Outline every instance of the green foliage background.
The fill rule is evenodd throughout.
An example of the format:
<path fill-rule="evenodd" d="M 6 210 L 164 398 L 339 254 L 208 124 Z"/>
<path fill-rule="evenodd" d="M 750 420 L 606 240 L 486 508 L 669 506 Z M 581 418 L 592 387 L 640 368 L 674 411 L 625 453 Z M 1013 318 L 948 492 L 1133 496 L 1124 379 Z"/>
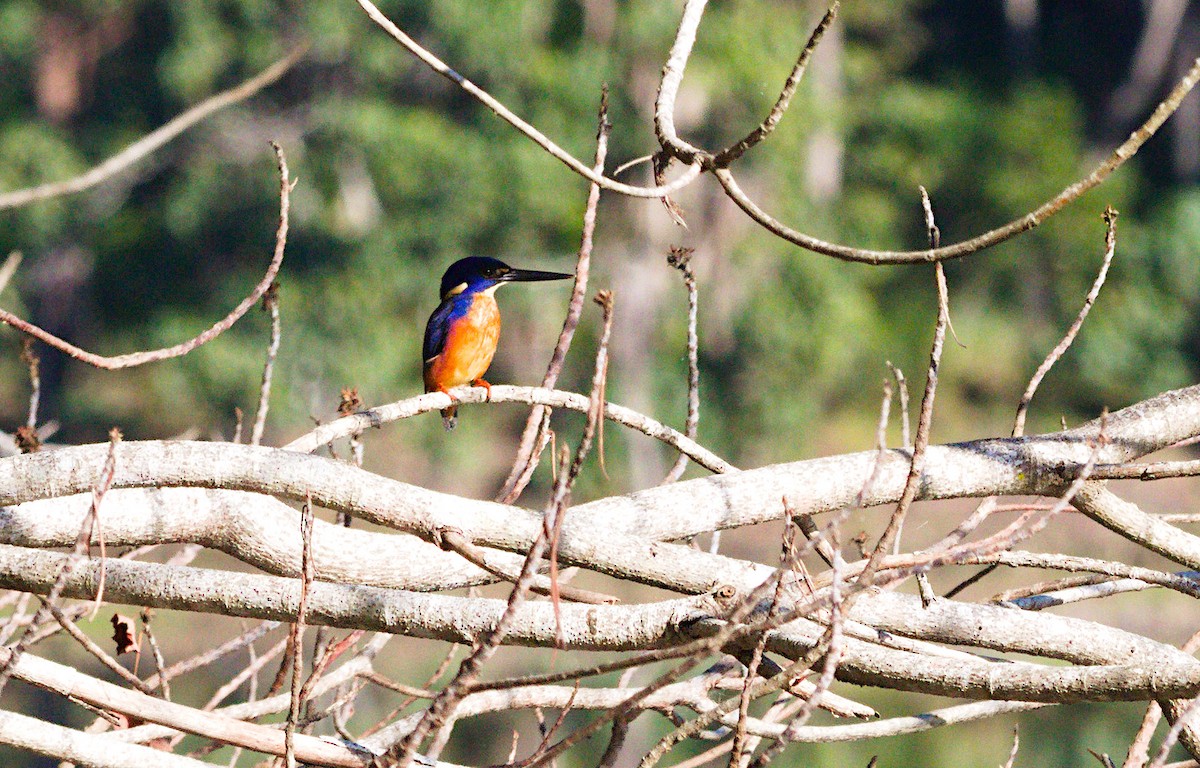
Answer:
<path fill-rule="evenodd" d="M 268 262 L 277 215 L 277 182 L 268 138 L 281 142 L 298 180 L 281 288 L 284 329 L 267 440 L 280 443 L 333 416 L 341 386 L 357 386 L 369 405 L 419 393 L 420 336 L 444 266 L 467 253 L 493 254 L 519 266 L 569 269 L 577 246 L 587 185 L 486 110 L 409 57 L 350 2 L 9 0 L 0 9 L 0 188 L 11 190 L 80 173 L 204 97 L 257 73 L 304 38 L 313 49 L 279 84 L 191 130 L 137 168 L 91 192 L 0 213 L 0 249 L 23 251 L 26 263 L 0 302 L 95 351 L 112 354 L 177 342 L 204 329 L 242 298 Z M 961 239 L 1024 214 L 1090 169 L 1112 137 L 1102 135 L 1105 100 L 1125 75 L 1139 21 L 1136 5 L 1080 26 L 1069 8 L 1048 12 L 1031 57 L 1016 56 L 996 4 L 898 0 L 844 3 L 837 65 L 819 56 L 778 132 L 734 167 L 746 188 L 783 221 L 830 240 L 874 247 L 922 247 L 918 184 L 930 189 L 945 243 Z M 679 197 L 691 228 L 677 230 L 657 201 L 603 198 L 592 286 L 616 288 L 618 315 L 610 396 L 679 426 L 686 403 L 685 292 L 664 258 L 669 244 L 693 246 L 701 293 L 702 441 L 741 467 L 869 446 L 887 360 L 903 367 L 918 398 L 935 314 L 932 269 L 848 265 L 795 249 L 750 225 L 706 178 Z M 1173 172 L 1166 152 L 1152 150 L 1047 224 L 1005 245 L 948 266 L 957 344 L 948 349 L 935 436 L 940 441 L 1004 434 L 1026 380 L 1075 315 L 1102 257 L 1104 205 L 1121 209 L 1119 255 L 1081 340 L 1048 378 L 1035 404 L 1029 430 L 1051 429 L 1195 380 L 1200 190 Z M 660 0 L 428 0 L 380 3 L 383 11 L 448 62 L 586 162 L 592 154 L 600 84 L 611 88 L 611 167 L 653 150 L 653 94 L 682 4 Z M 252 418 L 267 336 L 266 316 L 256 312 L 217 341 L 182 359 L 124 372 L 97 372 L 41 348 L 47 377 L 42 421 L 59 421 L 58 442 L 96 441 L 116 424 L 132 439 L 188 433 L 228 440 L 239 407 Z M 822 8 L 805 2 L 739 0 L 711 4 L 685 80 L 678 121 L 683 135 L 712 148 L 736 139 L 764 115 Z M 402 479 L 467 494 L 490 495 L 510 462 L 523 411 L 508 407 L 466 408 L 459 431 L 445 436 L 433 415 L 368 436 L 368 465 Z M 564 313 L 566 288 L 530 285 L 502 293 L 506 330 L 491 381 L 533 384 L 539 380 Z M 592 470 L 579 495 L 620 491 L 655 482 L 672 458 L 647 442 L 609 430 L 607 480 Z M 79 36 L 56 41 L 83 57 L 73 108 L 55 117 L 39 103 L 52 19 Z M 0 333 L 0 420 L 9 431 L 24 421 L 28 385 L 15 332 Z M 821 136 L 843 152 L 836 194 L 814 195 L 807 181 L 813 142 Z M 590 376 L 598 317 L 589 306 L 563 384 L 582 389 Z M 563 415 L 559 434 L 572 442 L 579 422 Z M 622 178 L 648 181 L 644 164 Z"/>

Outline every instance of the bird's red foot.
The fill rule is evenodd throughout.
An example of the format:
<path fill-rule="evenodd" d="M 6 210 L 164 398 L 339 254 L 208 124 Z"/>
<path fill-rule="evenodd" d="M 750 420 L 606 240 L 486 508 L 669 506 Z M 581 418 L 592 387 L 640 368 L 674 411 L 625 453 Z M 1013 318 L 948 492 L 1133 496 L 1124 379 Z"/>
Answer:
<path fill-rule="evenodd" d="M 491 392 L 491 384 L 482 378 L 478 378 L 471 382 L 473 386 L 485 388 L 486 392 L 485 400 L 490 402 Z"/>

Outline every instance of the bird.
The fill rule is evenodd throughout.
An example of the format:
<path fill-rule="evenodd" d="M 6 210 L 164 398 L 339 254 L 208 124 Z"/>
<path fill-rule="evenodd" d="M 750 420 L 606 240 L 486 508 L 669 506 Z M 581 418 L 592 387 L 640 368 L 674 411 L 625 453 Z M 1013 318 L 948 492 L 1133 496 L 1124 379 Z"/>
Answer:
<path fill-rule="evenodd" d="M 490 384 L 482 377 L 489 368 L 498 344 L 501 322 L 499 309 L 494 296 L 497 289 L 506 283 L 558 280 L 572 278 L 572 274 L 514 268 L 495 258 L 474 256 L 461 259 L 451 264 L 442 276 L 440 287 L 441 302 L 431 315 L 426 326 L 423 345 L 423 375 L 426 392 L 447 392 L 451 388 L 467 384 L 486 388 L 490 397 Z M 455 428 L 457 404 L 441 410 L 444 428 L 448 431 Z"/>

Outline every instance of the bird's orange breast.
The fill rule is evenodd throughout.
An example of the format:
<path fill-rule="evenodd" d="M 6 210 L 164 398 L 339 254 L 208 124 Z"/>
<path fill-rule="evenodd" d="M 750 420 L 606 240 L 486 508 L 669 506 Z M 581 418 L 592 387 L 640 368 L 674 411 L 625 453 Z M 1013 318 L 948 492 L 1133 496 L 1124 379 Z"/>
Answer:
<path fill-rule="evenodd" d="M 501 327 L 499 310 L 491 291 L 476 294 L 467 313 L 451 323 L 442 352 L 427 362 L 424 371 L 426 391 L 442 390 L 470 383 L 481 378 L 491 364 L 497 345 Z"/>

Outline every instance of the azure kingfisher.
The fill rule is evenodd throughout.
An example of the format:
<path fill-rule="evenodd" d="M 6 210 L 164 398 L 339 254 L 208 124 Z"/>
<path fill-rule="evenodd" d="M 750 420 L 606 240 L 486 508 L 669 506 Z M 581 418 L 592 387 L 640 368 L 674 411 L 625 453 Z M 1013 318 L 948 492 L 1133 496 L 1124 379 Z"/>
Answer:
<path fill-rule="evenodd" d="M 423 349 L 425 392 L 447 392 L 451 388 L 469 383 L 490 390 L 490 384 L 482 377 L 489 367 L 497 346 L 500 330 L 500 314 L 494 295 L 496 290 L 505 283 L 555 280 L 571 278 L 571 274 L 512 268 L 499 260 L 488 257 L 467 257 L 452 264 L 442 276 L 440 288 L 441 302 L 429 318 L 425 331 Z M 456 424 L 456 404 L 441 411 L 445 430 L 452 430 Z"/>

